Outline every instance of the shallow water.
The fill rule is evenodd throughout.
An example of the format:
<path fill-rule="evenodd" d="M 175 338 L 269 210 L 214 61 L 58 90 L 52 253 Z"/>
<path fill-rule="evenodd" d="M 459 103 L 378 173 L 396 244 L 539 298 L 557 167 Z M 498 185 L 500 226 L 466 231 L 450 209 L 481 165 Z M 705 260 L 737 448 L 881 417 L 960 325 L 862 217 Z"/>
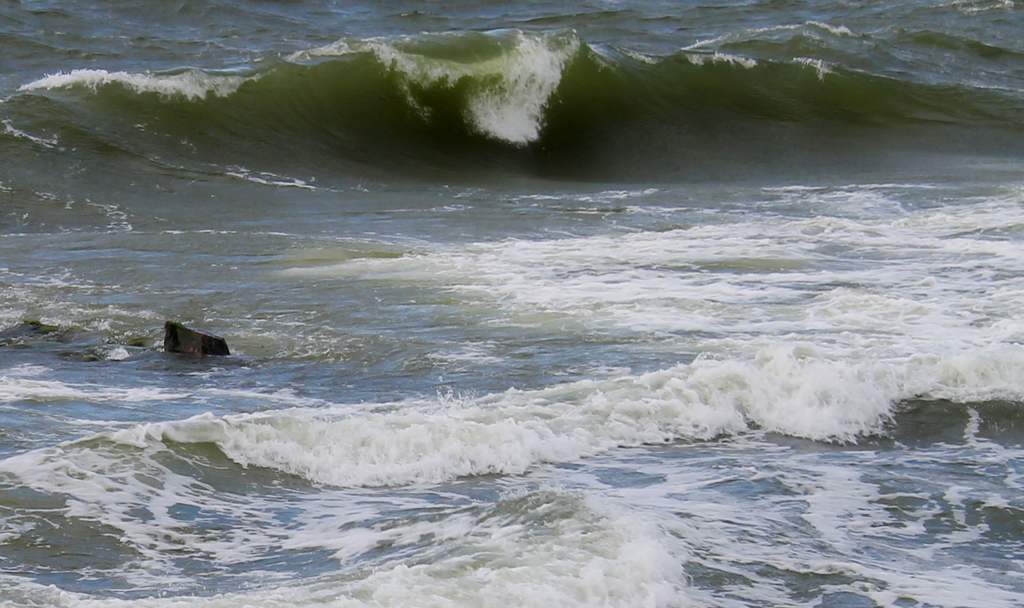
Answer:
<path fill-rule="evenodd" d="M 158 3 L 19 2 L 0 8 L 0 606 L 1018 606 L 1024 596 L 1024 409 L 1024 182 L 1020 181 L 1024 100 L 1024 22 L 1018 2 L 907 2 L 895 7 L 830 2 L 433 4 L 240 3 L 207 1 Z M 164 318 L 225 335 L 234 356 L 193 360 L 160 351 Z M 23 328 L 28 319 L 57 327 L 49 333 Z"/>

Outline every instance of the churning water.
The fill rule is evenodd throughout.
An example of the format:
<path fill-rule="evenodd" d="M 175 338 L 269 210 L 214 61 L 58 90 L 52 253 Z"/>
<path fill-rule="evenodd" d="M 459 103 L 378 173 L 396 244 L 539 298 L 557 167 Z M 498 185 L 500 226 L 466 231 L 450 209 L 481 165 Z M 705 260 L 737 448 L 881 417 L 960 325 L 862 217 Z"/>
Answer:
<path fill-rule="evenodd" d="M 210 0 L 0 4 L 0 607 L 182 606 L 483 607 L 871 606 L 1008 608 L 1024 604 L 1024 17 L 1015 1 L 787 2 L 272 3 Z M 197 360 L 162 353 L 163 319 L 175 319 L 225 335 L 235 355 Z"/>

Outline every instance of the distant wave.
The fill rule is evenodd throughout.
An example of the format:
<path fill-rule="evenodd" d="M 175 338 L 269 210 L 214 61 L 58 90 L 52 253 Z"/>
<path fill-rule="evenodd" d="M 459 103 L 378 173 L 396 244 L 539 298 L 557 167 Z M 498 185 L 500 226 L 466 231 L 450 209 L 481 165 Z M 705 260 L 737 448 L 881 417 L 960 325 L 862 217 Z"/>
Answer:
<path fill-rule="evenodd" d="M 840 128 L 846 134 L 873 127 L 893 132 L 930 125 L 1020 129 L 1024 103 L 1014 95 L 989 89 L 929 84 L 866 73 L 810 56 L 770 61 L 694 47 L 666 56 L 648 56 L 626 49 L 591 46 L 571 32 L 535 33 L 508 30 L 483 33 L 457 33 L 394 38 L 344 39 L 267 62 L 259 71 L 222 73 L 190 69 L 166 73 L 126 73 L 91 69 L 52 74 L 24 85 L 5 107 L 14 109 L 8 118 L 20 129 L 18 114 L 29 117 L 34 132 L 58 132 L 67 127 L 126 150 L 146 135 L 137 131 L 110 132 L 114 123 L 145 123 L 147 132 L 185 137 L 210 154 L 235 150 L 243 157 L 253 145 L 288 146 L 300 153 L 314 145 L 346 159 L 401 158 L 440 163 L 436 152 L 471 160 L 486 154 L 509 155 L 547 164 L 572 163 L 585 154 L 613 157 L 650 146 L 650 156 L 686 152 L 689 161 L 702 145 L 753 149 L 779 140 L 779 133 L 794 129 L 793 137 L 828 141 Z M 78 123 L 87 119 L 103 123 L 99 130 Z M 835 29 L 836 36 L 849 36 L 846 30 Z"/>

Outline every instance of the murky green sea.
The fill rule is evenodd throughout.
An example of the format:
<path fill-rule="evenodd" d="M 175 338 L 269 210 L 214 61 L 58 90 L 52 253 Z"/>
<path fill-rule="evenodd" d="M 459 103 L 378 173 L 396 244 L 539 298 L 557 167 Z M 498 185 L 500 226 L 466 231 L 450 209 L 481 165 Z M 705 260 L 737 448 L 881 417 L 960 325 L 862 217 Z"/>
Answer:
<path fill-rule="evenodd" d="M 638 607 L 1010 608 L 1024 606 L 1024 4 L 1019 1 L 461 2 L 0 1 L 0 607 Z M 232 356 L 197 358 L 162 352 L 162 330 L 169 318 L 225 336 Z"/>

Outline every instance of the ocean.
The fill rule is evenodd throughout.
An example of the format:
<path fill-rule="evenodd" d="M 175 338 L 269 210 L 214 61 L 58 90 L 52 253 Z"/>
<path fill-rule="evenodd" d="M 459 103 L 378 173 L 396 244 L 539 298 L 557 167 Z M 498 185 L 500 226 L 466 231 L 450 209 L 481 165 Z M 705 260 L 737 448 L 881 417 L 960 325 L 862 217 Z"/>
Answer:
<path fill-rule="evenodd" d="M 0 604 L 3 608 L 170 607 L 636 607 L 1012 608 L 1024 603 L 1024 3 L 1010 0 L 788 1 L 379 2 L 195 0 L 0 1 Z M 162 351 L 166 319 L 222 335 L 233 354 L 196 358 Z"/>

